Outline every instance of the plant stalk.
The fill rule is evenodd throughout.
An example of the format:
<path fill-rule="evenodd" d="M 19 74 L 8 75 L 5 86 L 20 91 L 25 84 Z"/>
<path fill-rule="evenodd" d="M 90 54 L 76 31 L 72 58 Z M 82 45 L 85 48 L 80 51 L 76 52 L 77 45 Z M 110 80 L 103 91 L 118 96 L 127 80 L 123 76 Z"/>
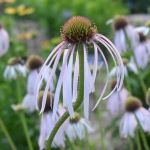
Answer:
<path fill-rule="evenodd" d="M 84 91 L 84 53 L 83 49 L 80 49 L 80 45 L 78 50 L 79 56 L 79 80 L 78 95 L 77 99 L 73 106 L 75 112 L 78 108 L 79 108 L 83 101 Z M 46 146 L 46 150 L 51 150 L 51 145 L 54 138 L 57 132 L 61 126 L 69 116 L 69 113 L 67 112 L 66 111 L 58 121 L 52 131 L 47 141 Z"/>

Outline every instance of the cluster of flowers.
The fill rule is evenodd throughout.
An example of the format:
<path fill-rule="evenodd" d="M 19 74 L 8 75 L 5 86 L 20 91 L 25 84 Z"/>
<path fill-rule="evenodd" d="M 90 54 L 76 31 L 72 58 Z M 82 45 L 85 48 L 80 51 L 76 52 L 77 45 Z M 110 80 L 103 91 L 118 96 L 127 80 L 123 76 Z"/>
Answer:
<path fill-rule="evenodd" d="M 36 107 L 36 100 L 34 94 L 35 81 L 42 66 L 44 61 L 40 56 L 36 55 L 31 55 L 27 58 L 28 57 L 19 57 L 11 58 L 8 62 L 8 64 L 4 72 L 4 78 L 8 80 L 18 79 L 16 78 L 20 75 L 24 77 L 28 75 L 27 84 L 27 93 L 20 104 L 15 105 L 14 103 L 11 108 L 15 111 L 26 110 L 29 112 L 27 113 L 32 113 L 37 110 Z M 79 115 L 77 112 L 73 118 L 69 118 L 65 123 L 60 129 L 55 137 L 55 138 L 52 144 L 52 147 L 64 147 L 65 145 L 65 139 L 69 138 L 68 139 L 72 142 L 78 139 L 80 139 L 81 140 L 85 138 L 88 133 L 92 133 L 94 130 L 90 125 L 90 123 Z M 48 93 L 46 103 L 43 114 L 42 113 L 41 120 L 40 130 L 39 141 L 39 148 L 42 150 L 45 148 L 46 141 L 48 138 L 53 128 L 59 119 L 63 114 L 66 111 L 64 107 L 60 104 L 56 116 L 53 120 L 52 115 L 54 96 L 54 94 L 49 92 Z M 38 100 L 38 109 L 42 108 L 42 103 L 43 91 L 40 91 L 39 97 Z M 45 83 L 48 79 L 48 77 L 51 70 L 48 68 L 46 68 L 44 77 Z M 54 85 L 51 85 L 51 91 L 55 90 L 54 89 Z"/>
<path fill-rule="evenodd" d="M 27 60 L 27 66 L 31 71 L 28 79 L 27 90 L 27 94 L 24 99 L 22 104 L 11 106 L 15 110 L 19 110 L 23 108 L 28 108 L 31 112 L 37 107 L 43 115 L 42 114 L 41 132 L 40 145 L 43 149 L 43 144 L 50 134 L 50 133 L 57 121 L 63 111 L 59 109 L 59 104 L 61 89 L 62 85 L 63 101 L 63 109 L 68 112 L 71 118 L 71 124 L 76 123 L 78 128 L 80 126 L 79 133 L 74 133 L 70 131 L 73 126 L 68 127 L 69 133 L 68 135 L 74 137 L 80 133 L 80 137 L 84 135 L 81 130 L 86 123 L 83 119 L 76 118 L 75 111 L 80 105 L 74 110 L 73 104 L 77 102 L 83 104 L 84 110 L 84 114 L 87 120 L 89 118 L 90 94 L 95 92 L 95 82 L 98 70 L 99 56 L 100 55 L 104 61 L 104 64 L 107 71 L 106 82 L 104 86 L 97 102 L 93 110 L 97 107 L 101 99 L 106 99 L 116 90 L 120 90 L 122 85 L 124 76 L 123 67 L 123 63 L 121 57 L 119 53 L 111 41 L 101 34 L 97 33 L 97 29 L 95 25 L 88 19 L 84 17 L 79 16 L 73 17 L 66 22 L 63 27 L 61 33 L 62 38 L 62 42 L 53 49 L 47 59 L 44 63 L 39 57 L 31 56 Z M 110 55 L 113 59 L 115 66 L 119 68 L 116 70 L 117 76 L 117 82 L 111 92 L 106 96 L 104 96 L 106 90 L 108 86 L 109 78 L 109 71 L 107 59 L 105 55 L 100 46 L 102 45 L 106 48 Z M 17 60 L 10 60 L 4 74 L 5 77 L 11 78 L 9 75 L 13 74 L 14 79 L 19 73 L 24 75 L 24 69 L 22 69 L 22 65 L 20 62 L 20 58 L 17 58 Z M 54 85 L 55 73 L 60 60 L 63 54 L 63 59 L 62 64 L 58 78 L 57 86 L 53 89 Z M 89 57 L 87 52 L 92 48 L 94 51 L 94 59 L 93 66 L 91 69 L 88 61 Z M 54 98 L 53 98 L 52 94 L 53 90 L 55 91 Z M 52 122 L 48 127 L 47 122 Z M 88 132 L 89 129 L 87 123 L 86 127 Z M 47 103 L 51 105 L 48 105 L 49 111 L 47 109 Z M 80 123 L 84 125 L 78 125 L 77 121 Z M 49 116 L 44 114 L 49 112 Z M 42 94 L 39 93 L 43 90 Z M 58 136 L 56 134 L 55 138 Z M 46 128 L 44 127 L 46 124 Z"/>
<path fill-rule="evenodd" d="M 77 138 L 81 139 L 85 137 L 86 133 L 93 131 L 88 122 L 75 113 L 74 105 L 79 100 L 84 108 L 84 115 L 88 120 L 89 116 L 89 104 L 90 94 L 95 92 L 95 83 L 98 69 L 99 55 L 102 57 L 107 73 L 105 83 L 98 100 L 93 110 L 97 107 L 102 98 L 104 100 L 109 98 L 107 105 L 107 107 L 114 116 L 120 112 L 124 112 L 123 118 L 121 119 L 120 126 L 120 131 L 121 137 L 127 138 L 129 136 L 134 136 L 135 131 L 139 124 L 142 129 L 146 132 L 150 132 L 150 114 L 148 110 L 143 107 L 141 101 L 137 98 L 132 96 L 126 88 L 122 86 L 125 72 L 126 78 L 128 75 L 128 70 L 132 71 L 137 75 L 139 68 L 144 69 L 149 61 L 149 56 L 150 52 L 149 41 L 146 37 L 148 33 L 149 29 L 145 27 L 141 27 L 135 28 L 130 24 L 126 18 L 121 16 L 117 17 L 113 20 L 113 27 L 115 31 L 115 37 L 114 42 L 118 50 L 114 46 L 111 41 L 101 34 L 97 33 L 97 29 L 90 20 L 84 17 L 79 16 L 77 17 L 73 17 L 66 22 L 61 31 L 62 42 L 53 49 L 45 62 L 44 62 L 42 58 L 38 56 L 30 56 L 27 58 L 14 58 L 9 61 L 3 76 L 8 79 L 16 79 L 19 74 L 25 76 L 29 73 L 27 84 L 27 94 L 24 98 L 22 103 L 17 105 L 12 105 L 12 108 L 17 111 L 21 109 L 28 109 L 30 113 L 38 109 L 42 113 L 40 130 L 39 145 L 40 149 L 45 148 L 45 143 L 54 127 L 58 122 L 64 112 L 68 112 L 70 116 L 58 130 L 52 144 L 53 147 L 65 146 L 65 136 L 69 137 L 69 140 L 73 141 Z M 2 39 L 0 45 L 0 53 L 1 57 L 7 51 L 9 44 L 8 33 L 0 26 L 0 32 Z M 107 58 L 101 48 L 101 44 L 107 50 L 112 58 L 115 66 L 110 73 Z M 125 59 L 122 62 L 121 54 L 123 56 L 126 51 L 132 49 L 133 49 L 133 57 L 131 57 L 129 61 Z M 109 84 L 110 77 L 114 76 L 118 79 L 114 81 L 113 80 L 111 92 L 105 96 L 105 92 Z M 94 50 L 94 60 L 92 68 L 90 68 L 88 57 L 89 59 L 88 51 L 92 49 Z M 62 65 L 60 68 L 57 83 L 55 88 L 56 70 L 62 57 Z M 62 92 L 62 97 L 63 103 L 59 104 L 61 92 Z"/>
<path fill-rule="evenodd" d="M 139 76 L 140 76 L 139 72 L 140 68 L 143 72 L 144 70 L 148 64 L 150 59 L 150 41 L 147 36 L 149 31 L 149 28 L 145 26 L 135 27 L 129 23 L 129 22 L 126 17 L 122 16 L 118 16 L 111 20 L 111 23 L 112 21 L 114 32 L 115 30 L 114 36 L 114 40 L 115 44 L 119 51 L 122 56 L 128 51 L 129 51 L 133 50 L 133 54 L 130 58 L 130 60 L 126 59 L 126 58 L 123 60 L 124 64 L 125 77 L 127 81 L 129 76 L 128 73 L 130 71 Z M 124 138 L 133 137 L 135 136 L 135 133 L 136 129 L 141 128 L 145 132 L 146 132 L 150 133 L 150 114 L 149 110 L 148 110 L 142 106 L 142 101 L 132 95 L 131 91 L 127 90 L 124 85 L 122 88 L 120 92 L 114 92 L 109 98 L 107 104 L 107 108 L 111 113 L 114 116 L 124 115 L 123 116 L 120 122 L 120 136 Z M 148 90 L 147 94 L 145 93 L 146 100 L 148 105 L 149 105 L 149 99 L 150 101 L 149 93 L 150 91 Z M 117 68 L 113 68 L 111 72 L 110 71 L 110 76 L 114 75 Z M 112 89 L 116 83 L 115 79 L 113 82 L 112 80 Z"/>

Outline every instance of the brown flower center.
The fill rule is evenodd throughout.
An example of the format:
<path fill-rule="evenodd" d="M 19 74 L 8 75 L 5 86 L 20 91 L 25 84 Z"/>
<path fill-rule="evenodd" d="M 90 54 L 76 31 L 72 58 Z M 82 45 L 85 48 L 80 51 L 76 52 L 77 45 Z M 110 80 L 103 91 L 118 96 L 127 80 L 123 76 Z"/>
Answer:
<path fill-rule="evenodd" d="M 80 16 L 76 16 L 71 18 L 64 24 L 64 25 L 61 30 L 61 35 L 63 39 L 63 40 L 67 41 L 71 43 L 80 43 L 85 42 L 90 40 L 97 31 L 96 26 L 88 19 L 84 17 Z"/>

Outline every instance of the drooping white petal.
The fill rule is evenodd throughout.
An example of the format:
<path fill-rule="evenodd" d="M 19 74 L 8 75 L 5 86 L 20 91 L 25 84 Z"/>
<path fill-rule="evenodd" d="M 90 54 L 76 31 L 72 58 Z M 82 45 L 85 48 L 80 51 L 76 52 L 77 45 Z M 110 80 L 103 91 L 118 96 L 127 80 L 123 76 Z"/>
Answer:
<path fill-rule="evenodd" d="M 137 32 L 136 32 L 134 27 L 131 25 L 127 25 L 125 28 L 125 32 L 126 32 L 128 37 L 131 42 L 131 45 L 133 49 L 136 47 L 139 41 L 139 37 Z"/>
<path fill-rule="evenodd" d="M 121 70 L 120 71 L 121 68 L 117 66 L 117 63 L 115 59 L 114 55 L 111 51 L 110 46 L 106 44 L 106 42 L 102 39 L 98 39 L 100 38 L 96 39 L 105 46 L 109 52 L 112 57 L 112 58 L 114 62 L 117 74 L 117 83 L 113 90 L 106 96 L 102 99 L 105 100 L 106 99 L 117 89 L 115 88 L 119 88 L 119 86 L 121 75 L 120 76 Z M 124 68 L 121 69 L 124 70 Z"/>
<path fill-rule="evenodd" d="M 122 59 L 118 51 L 115 47 L 113 43 L 108 39 L 104 36 L 100 34 L 97 35 L 101 36 L 101 40 L 103 40 L 107 43 L 107 47 L 108 45 L 109 47 L 116 57 L 117 62 L 118 60 L 119 71 L 118 69 L 118 74 L 121 74 L 117 76 L 120 76 L 118 77 L 118 81 L 119 85 L 117 83 L 117 88 L 118 86 L 117 90 L 119 91 L 121 88 L 123 84 L 124 76 L 124 70 L 123 72 L 124 68 L 124 67 Z"/>
<path fill-rule="evenodd" d="M 90 87 L 90 79 L 89 68 L 87 56 L 87 49 L 85 45 L 83 45 L 84 55 L 84 112 L 85 118 L 87 118 L 88 120 L 89 116 L 89 101 Z"/>
<path fill-rule="evenodd" d="M 140 108 L 139 109 L 135 111 L 135 114 L 141 126 L 145 132 L 150 132 L 150 114 L 148 110 L 142 107 Z"/>
<path fill-rule="evenodd" d="M 120 31 L 115 32 L 115 34 L 114 38 L 115 36 L 114 41 L 115 45 L 119 51 L 120 53 L 120 54 L 126 51 L 127 50 L 126 45 L 126 43 L 125 34 L 123 30 L 118 30 Z"/>
<path fill-rule="evenodd" d="M 72 51 L 70 56 L 67 70 L 66 82 L 67 82 L 66 98 L 67 108 L 70 115 L 72 118 L 74 115 L 74 113 L 72 101 L 72 72 L 73 62 L 73 58 L 75 47 L 75 45 L 72 50 L 70 51 Z"/>
<path fill-rule="evenodd" d="M 35 92 L 35 94 L 34 92 L 37 101 L 38 101 L 39 91 L 42 85 L 44 78 L 45 73 L 46 71 L 45 67 L 47 68 L 48 67 L 52 64 L 55 59 L 55 58 L 59 56 L 60 57 L 59 55 L 62 50 L 61 48 L 59 51 L 55 53 L 55 54 L 52 58 L 47 66 L 46 66 L 47 65 L 43 66 L 43 70 L 41 75 L 42 75 L 40 79 L 39 75 L 40 77 L 39 73 L 35 83 L 35 90 L 34 88 Z M 48 82 L 46 83 L 50 82 L 50 79 L 49 78 L 46 82 Z M 51 75 L 52 71 L 51 69 L 51 71 L 49 77 Z M 36 107 L 37 107 L 38 110 L 38 102 Z M 50 83 L 49 88 L 51 85 Z M 53 80 L 53 76 L 52 79 L 51 80 Z"/>
<path fill-rule="evenodd" d="M 67 63 L 68 58 L 70 51 L 69 49 L 66 49 L 68 52 L 65 59 L 63 64 L 61 70 L 57 84 L 54 98 L 53 113 L 53 118 L 55 118 L 57 110 L 59 99 L 61 88 L 62 83 L 65 70 Z"/>
<path fill-rule="evenodd" d="M 35 112 L 36 106 L 36 102 L 35 98 L 33 94 L 27 94 L 23 99 L 23 101 L 21 105 L 24 107 L 22 108 L 28 109 L 26 110 L 32 113 L 34 110 Z"/>
<path fill-rule="evenodd" d="M 121 77 L 121 71 L 119 65 L 118 67 L 114 56 L 115 54 L 117 60 L 117 55 L 114 53 L 113 55 L 112 47 L 107 44 L 106 41 L 105 41 L 102 39 L 101 38 L 99 42 L 103 42 L 102 43 L 107 49 L 112 57 L 116 67 L 117 77 L 117 83 L 113 90 L 106 96 L 103 98 L 104 100 L 108 98 L 116 89 L 117 87 L 119 90 L 119 85 Z M 122 68 L 122 72 L 124 69 L 125 68 Z"/>
<path fill-rule="evenodd" d="M 69 66 L 66 65 L 63 78 L 63 106 L 66 107 L 67 105 L 66 100 L 67 98 L 66 99 L 67 95 L 67 84 L 66 80 L 67 74 L 67 67 Z M 63 64 L 64 64 L 66 56 L 68 52 L 67 50 L 64 51 L 63 60 Z"/>
<path fill-rule="evenodd" d="M 98 45 L 94 42 L 93 43 L 97 48 L 99 51 L 100 52 L 105 64 L 107 73 L 106 77 L 106 81 L 104 87 L 98 100 L 97 101 L 97 102 L 92 110 L 95 110 L 98 105 L 100 102 L 102 98 L 103 97 L 107 87 L 109 79 L 109 70 L 107 61 L 102 51 Z"/>
<path fill-rule="evenodd" d="M 94 86 L 97 72 L 98 62 L 98 51 L 96 46 L 94 43 L 94 66 L 93 71 L 92 84 L 93 82 L 92 92 L 96 91 L 95 90 L 95 86 Z"/>
<path fill-rule="evenodd" d="M 74 73 L 73 84 L 73 97 L 72 102 L 75 102 L 77 98 L 77 90 L 78 84 L 79 70 L 79 58 L 78 53 L 77 51 L 76 57 L 74 69 Z"/>
<path fill-rule="evenodd" d="M 60 57 L 62 53 L 62 51 L 60 51 L 57 56 L 56 58 L 52 69 L 51 72 L 49 79 L 46 84 L 46 86 L 44 92 L 42 101 L 42 105 L 40 113 L 44 111 L 45 106 L 48 92 L 50 85 L 50 83 L 55 73 L 57 66 L 59 62 Z"/>
<path fill-rule="evenodd" d="M 129 136 L 134 137 L 134 133 L 137 126 L 137 122 L 133 113 L 127 112 L 126 112 L 120 122 L 120 130 L 119 128 L 120 132 L 120 136 L 124 138 L 127 138 Z"/>
<path fill-rule="evenodd" d="M 44 69 L 47 64 L 48 68 L 50 66 L 57 55 L 54 53 L 57 53 L 58 54 L 66 44 L 65 42 L 62 42 L 53 49 L 44 63 L 40 71 L 37 79 L 35 85 L 35 95 L 36 99 L 38 99 L 39 87 L 40 89 L 44 76 L 43 78 Z"/>

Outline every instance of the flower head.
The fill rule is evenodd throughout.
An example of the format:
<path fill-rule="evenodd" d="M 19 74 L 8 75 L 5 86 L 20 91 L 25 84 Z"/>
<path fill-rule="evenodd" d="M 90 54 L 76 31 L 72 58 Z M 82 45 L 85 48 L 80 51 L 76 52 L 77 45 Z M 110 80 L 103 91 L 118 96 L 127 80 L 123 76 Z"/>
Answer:
<path fill-rule="evenodd" d="M 36 55 L 33 55 L 29 56 L 29 57 L 27 61 L 27 67 L 31 70 L 38 69 L 43 65 L 44 61 L 40 56 Z"/>
<path fill-rule="evenodd" d="M 124 16 L 116 16 L 113 21 L 113 26 L 115 30 L 119 30 L 125 28 L 129 23 L 128 19 Z"/>
<path fill-rule="evenodd" d="M 142 105 L 141 101 L 135 97 L 131 97 L 133 96 L 129 97 L 128 98 L 126 102 L 125 107 L 125 108 L 127 112 L 134 112 L 139 109 Z"/>
<path fill-rule="evenodd" d="M 114 42 L 115 44 L 121 54 L 128 50 L 132 48 L 132 49 L 135 48 L 135 47 L 138 43 L 139 38 L 137 33 L 134 27 L 129 23 L 128 19 L 124 16 L 116 16 L 113 20 L 113 22 L 112 20 L 114 31 L 115 29 Z"/>
<path fill-rule="evenodd" d="M 77 113 L 75 113 L 74 117 L 69 119 L 68 125 L 67 126 L 67 130 L 65 132 L 70 141 L 73 141 L 77 139 L 83 140 L 86 136 L 87 134 L 93 132 L 93 128 L 90 126 L 89 122 L 87 122 L 84 118 L 80 118 L 82 117 Z"/>
<path fill-rule="evenodd" d="M 100 54 L 104 61 L 105 66 L 107 71 L 106 80 L 105 84 L 101 92 L 101 94 L 94 108 L 95 109 L 98 105 L 101 99 L 107 99 L 116 89 L 120 90 L 122 85 L 124 76 L 123 69 L 123 63 L 121 57 L 119 53 L 111 41 L 104 36 L 96 32 L 96 28 L 90 20 L 84 17 L 78 16 L 77 17 L 73 17 L 66 22 L 63 27 L 61 31 L 62 38 L 62 42 L 53 49 L 46 60 L 41 69 L 36 83 L 36 100 L 38 97 L 39 93 L 45 72 L 45 68 L 50 67 L 52 68 L 48 78 L 44 92 L 42 103 L 41 112 L 43 112 L 45 107 L 46 102 L 47 94 L 50 89 L 51 84 L 53 84 L 53 78 L 57 68 L 59 61 L 61 64 L 61 56 L 63 55 L 61 70 L 58 79 L 57 85 L 55 91 L 53 111 L 53 115 L 55 116 L 57 111 L 58 104 L 62 86 L 63 100 L 63 104 L 66 108 L 70 115 L 73 117 L 74 115 L 73 103 L 76 101 L 78 94 L 79 76 L 80 72 L 79 67 L 80 63 L 79 56 L 83 56 L 84 64 L 84 69 L 83 67 L 84 75 L 84 96 L 83 100 L 84 108 L 84 114 L 88 119 L 89 111 L 89 95 L 95 91 L 95 82 L 97 74 L 98 62 L 98 58 Z M 100 46 L 100 44 L 104 46 L 111 56 L 114 62 L 115 66 L 118 66 L 117 73 L 117 83 L 113 90 L 106 96 L 104 96 L 106 89 L 108 85 L 109 77 L 109 69 L 108 65 L 107 60 Z M 88 53 L 89 49 L 93 49 L 94 53 L 94 61 L 93 66 L 94 66 L 92 71 L 90 71 L 88 60 Z"/>
<path fill-rule="evenodd" d="M 78 17 L 73 17 L 66 22 L 63 27 L 61 31 L 61 35 L 64 40 L 69 42 L 72 43 L 80 43 L 88 41 L 95 35 L 97 31 L 96 27 L 90 20 L 86 18 L 81 16 L 76 16 Z"/>
<path fill-rule="evenodd" d="M 8 51 L 9 45 L 9 36 L 7 32 L 2 26 L 1 24 L 0 27 L 0 56 L 2 56 Z"/>

